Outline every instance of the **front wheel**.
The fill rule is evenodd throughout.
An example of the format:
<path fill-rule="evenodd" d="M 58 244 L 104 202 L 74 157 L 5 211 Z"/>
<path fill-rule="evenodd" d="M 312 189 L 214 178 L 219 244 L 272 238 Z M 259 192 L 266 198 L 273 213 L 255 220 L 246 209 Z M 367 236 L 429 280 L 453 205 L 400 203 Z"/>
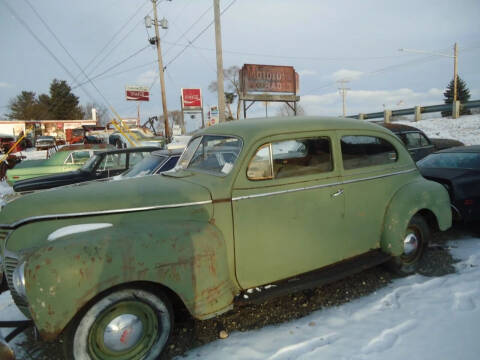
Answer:
<path fill-rule="evenodd" d="M 414 215 L 410 221 L 403 237 L 403 252 L 401 255 L 394 257 L 387 263 L 387 267 L 394 272 L 403 275 L 409 275 L 415 273 L 419 266 L 420 261 L 422 258 L 430 238 L 430 232 L 427 224 L 423 217 L 419 215 Z"/>
<path fill-rule="evenodd" d="M 93 305 L 84 313 L 82 317 L 73 324 L 66 341 L 67 358 L 79 360 L 103 360 L 107 359 L 118 360 L 153 360 L 158 358 L 166 344 L 173 326 L 173 312 L 169 301 L 165 296 L 138 289 L 125 289 L 108 294 Z"/>

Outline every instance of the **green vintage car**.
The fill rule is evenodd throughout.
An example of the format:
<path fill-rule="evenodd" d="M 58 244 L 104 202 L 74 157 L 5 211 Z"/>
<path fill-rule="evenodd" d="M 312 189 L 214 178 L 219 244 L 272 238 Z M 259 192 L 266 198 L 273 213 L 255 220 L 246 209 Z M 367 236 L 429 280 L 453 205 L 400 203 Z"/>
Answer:
<path fill-rule="evenodd" d="M 65 146 L 57 150 L 50 158 L 43 160 L 29 160 L 23 161 L 15 166 L 14 168 L 7 171 L 7 181 L 11 186 L 17 181 L 45 175 L 73 171 L 82 167 L 85 163 L 94 153 L 107 150 L 108 149 L 113 149 L 113 146 L 103 144 L 93 145 L 88 145 L 81 144 L 77 145 L 73 145 Z"/>
<path fill-rule="evenodd" d="M 227 311 L 240 301 L 249 301 L 323 284 L 383 262 L 398 272 L 409 274 L 415 271 L 432 231 L 446 230 L 452 225 L 449 198 L 444 187 L 422 177 L 405 147 L 389 130 L 362 121 L 337 118 L 300 117 L 241 120 L 210 127 L 193 136 L 174 170 L 160 175 L 63 188 L 26 195 L 7 204 L 0 213 L 0 232 L 6 281 L 17 306 L 32 319 L 43 340 L 53 340 L 64 334 L 68 359 L 156 359 L 163 349 L 172 330 L 175 312 L 186 308 L 196 319 L 207 319 Z"/>

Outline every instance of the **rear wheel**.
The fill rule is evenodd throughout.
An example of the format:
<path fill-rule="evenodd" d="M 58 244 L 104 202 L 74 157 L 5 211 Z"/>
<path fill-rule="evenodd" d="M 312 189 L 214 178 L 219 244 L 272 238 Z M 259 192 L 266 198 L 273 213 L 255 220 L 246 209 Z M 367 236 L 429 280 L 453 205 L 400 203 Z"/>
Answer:
<path fill-rule="evenodd" d="M 173 326 L 173 312 L 169 301 L 165 296 L 138 289 L 125 289 L 107 295 L 93 305 L 72 326 L 67 337 L 67 358 L 82 360 L 90 359 L 95 360 L 126 360 L 155 359 L 159 356 L 167 342 Z"/>
<path fill-rule="evenodd" d="M 422 258 L 430 238 L 430 232 L 427 224 L 423 217 L 419 215 L 414 215 L 410 221 L 403 237 L 403 252 L 402 254 L 391 259 L 387 264 L 388 268 L 401 275 L 409 275 L 415 273 L 418 269 L 421 258 Z"/>

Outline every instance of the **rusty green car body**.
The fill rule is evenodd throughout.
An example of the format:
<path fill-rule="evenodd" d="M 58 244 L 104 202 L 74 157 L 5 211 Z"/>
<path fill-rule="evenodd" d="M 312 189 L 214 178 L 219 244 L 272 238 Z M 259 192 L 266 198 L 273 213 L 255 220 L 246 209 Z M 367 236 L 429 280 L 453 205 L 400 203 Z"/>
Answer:
<path fill-rule="evenodd" d="M 181 304 L 197 319 L 206 319 L 230 310 L 241 292 L 250 288 L 277 283 L 375 252 L 389 259 L 407 262 L 412 246 L 420 246 L 412 234 L 405 236 L 413 218 L 421 217 L 432 230 L 445 230 L 452 224 L 448 194 L 443 187 L 422 177 L 404 146 L 391 132 L 378 126 L 357 121 L 337 118 L 300 117 L 243 120 L 211 127 L 194 136 L 174 171 L 161 176 L 152 176 L 63 188 L 26 195 L 7 204 L 0 213 L 2 256 L 6 279 L 16 304 L 34 323 L 44 340 L 52 340 L 103 298 L 116 291 L 131 288 L 163 293 L 162 300 Z M 89 349 L 91 358 L 101 358 L 101 349 Z M 112 359 L 120 348 L 104 348 Z M 323 159 L 321 165 L 311 165 L 312 155 Z M 147 358 L 148 351 L 134 356 L 130 358 Z M 217 150 L 211 158 L 208 151 L 217 146 Z M 320 144 L 321 150 L 311 150 Z M 37 204 L 49 204 L 47 209 Z"/>

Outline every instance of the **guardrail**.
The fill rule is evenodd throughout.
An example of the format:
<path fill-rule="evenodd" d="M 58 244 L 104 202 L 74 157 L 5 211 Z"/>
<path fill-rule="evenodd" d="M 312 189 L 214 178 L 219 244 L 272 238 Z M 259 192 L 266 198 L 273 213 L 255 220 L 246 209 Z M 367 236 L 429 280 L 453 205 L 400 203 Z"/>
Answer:
<path fill-rule="evenodd" d="M 480 100 L 473 101 L 462 103 L 458 101 L 454 104 L 444 104 L 425 106 L 416 106 L 412 108 L 393 110 L 386 109 L 382 112 L 378 112 L 346 116 L 349 118 L 354 118 L 363 120 L 376 119 L 384 119 L 381 121 L 389 122 L 393 116 L 411 115 L 415 115 L 415 121 L 421 120 L 421 113 L 430 113 L 446 111 L 452 111 L 452 114 L 456 115 L 455 118 L 459 117 L 460 111 L 465 109 L 469 109 L 476 108 L 480 107 Z"/>

